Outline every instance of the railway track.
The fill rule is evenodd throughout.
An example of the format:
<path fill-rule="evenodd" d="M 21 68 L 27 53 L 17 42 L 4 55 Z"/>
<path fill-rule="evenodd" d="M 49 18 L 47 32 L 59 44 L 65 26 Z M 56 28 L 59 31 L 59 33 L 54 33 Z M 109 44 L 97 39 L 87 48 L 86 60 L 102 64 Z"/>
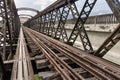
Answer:
<path fill-rule="evenodd" d="M 84 52 L 76 48 L 72 47 L 68 45 L 58 41 L 54 39 L 44 35 L 40 33 L 25 27 L 23 29 L 25 33 L 25 34 L 29 35 L 26 37 L 30 37 L 31 39 L 39 48 L 46 57 L 50 63 L 61 76 L 63 79 L 64 80 L 86 80 L 88 79 L 70 66 L 64 61 L 53 51 L 52 52 L 52 48 L 56 50 L 61 54 L 65 55 L 64 56 L 68 58 L 76 64 L 80 66 L 79 67 L 78 69 L 80 69 L 80 68 L 84 70 L 84 72 L 87 72 L 87 75 L 92 75 L 94 79 L 90 79 L 93 80 L 119 80 L 120 78 L 120 66 L 103 59 L 96 57 L 90 54 Z"/>
<path fill-rule="evenodd" d="M 29 36 L 40 49 L 46 57 L 54 67 L 56 70 L 56 71 L 60 72 L 59 73 L 63 78 L 63 80 L 84 80 L 84 78 L 78 74 L 71 68 L 61 59 L 49 48 L 38 39 L 33 35 L 28 32 L 28 34 L 31 36 Z"/>

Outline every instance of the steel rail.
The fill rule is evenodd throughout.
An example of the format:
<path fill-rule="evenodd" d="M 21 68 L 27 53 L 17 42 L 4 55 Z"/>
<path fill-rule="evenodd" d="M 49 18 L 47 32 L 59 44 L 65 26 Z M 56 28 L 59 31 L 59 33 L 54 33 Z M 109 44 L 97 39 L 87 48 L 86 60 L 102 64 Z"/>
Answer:
<path fill-rule="evenodd" d="M 55 61 L 58 61 L 62 66 L 66 68 L 66 70 L 70 71 L 68 73 L 70 72 L 71 76 L 76 78 L 73 79 L 77 80 L 82 80 L 80 79 L 84 80 L 82 76 L 80 76 L 73 70 L 71 70 L 73 69 L 69 67 L 64 61 L 59 58 L 57 54 L 56 54 L 49 48 L 44 44 L 42 42 L 41 43 L 39 39 L 37 39 L 39 43 L 43 46 L 44 49 L 47 49 L 45 50 L 51 53 L 50 55 L 53 57 L 55 57 L 53 58 L 57 60 Z M 78 78 L 79 79 L 77 79 L 77 78 Z"/>
<path fill-rule="evenodd" d="M 99 70 L 98 69 L 99 73 L 105 73 L 106 75 L 106 73 L 111 76 L 112 76 L 111 80 L 114 76 L 116 79 L 120 79 L 119 75 L 120 71 L 117 70 L 120 68 L 120 66 L 117 66 L 113 64 L 108 61 L 101 59 L 91 55 L 87 54 L 86 53 L 81 51 L 77 49 L 64 44 L 60 42 L 56 41 L 51 38 L 45 36 L 35 31 L 31 30 L 32 33 L 36 33 L 37 35 L 35 36 L 41 36 L 43 40 L 44 37 L 44 41 L 47 40 L 51 42 L 53 43 L 51 44 L 56 44 L 58 46 L 63 48 L 61 49 L 63 49 L 69 52 L 73 52 L 71 53 L 75 55 L 74 56 L 73 58 L 77 57 L 76 58 L 78 57 L 79 60 L 78 60 L 80 63 L 80 59 L 87 61 L 87 65 L 89 62 L 89 65 L 94 65 L 95 67 L 93 68 L 97 67 Z M 79 55 L 75 53 L 79 53 L 81 55 L 77 56 Z M 77 59 L 72 59 L 75 60 Z M 82 54 L 83 53 L 85 54 Z M 97 72 L 97 69 L 96 70 Z M 103 72 L 100 72 L 101 71 Z"/>
<path fill-rule="evenodd" d="M 91 67 L 93 67 L 93 65 L 99 64 L 97 66 L 98 66 L 98 69 L 101 64 L 101 66 L 100 69 L 103 69 L 104 67 L 106 67 L 106 69 L 111 69 L 110 67 L 107 68 L 107 66 L 100 63 L 100 64 L 98 62 L 96 62 L 96 59 L 93 60 L 89 58 L 86 58 L 87 61 L 90 62 L 90 64 L 92 65 Z M 114 70 L 115 67 L 112 68 L 113 70 L 107 71 L 107 70 L 102 70 L 103 72 L 105 72 L 106 75 L 107 73 L 113 77 L 119 77 L 119 75 L 118 76 L 114 75 L 114 73 L 112 72 L 117 71 L 118 68 L 116 70 Z M 78 57 L 78 59 L 80 59 L 80 57 L 78 56 L 78 54 L 74 54 L 74 57 L 70 58 L 75 60 Z M 63 51 L 63 46 L 60 46 L 60 44 L 55 44 L 59 46 L 58 49 L 59 47 L 62 47 L 61 51 Z M 72 52 L 70 50 L 66 48 L 68 52 L 66 52 L 66 55 L 68 55 L 68 52 Z M 46 39 L 43 41 L 48 40 Z M 53 42 L 52 44 L 55 43 L 52 41 Z M 61 52 L 65 54 L 64 52 Z M 82 58 L 84 58 L 83 55 Z M 89 63 L 86 63 L 86 64 L 89 64 Z M 111 65 L 108 65 L 111 66 Z M 59 50 L 60 51 L 60 49 Z M 94 67 L 94 68 L 96 68 Z M 113 71 L 111 72 L 111 71 Z M 44 38 L 43 38 L 44 39 Z M 48 43 L 48 42 L 47 42 Z M 74 57 L 75 57 L 75 58 Z M 82 60 L 83 61 L 83 60 Z M 114 75 L 114 76 L 113 75 Z"/>
<path fill-rule="evenodd" d="M 102 74 L 98 73 L 99 72 L 94 69 L 90 67 L 87 67 L 90 65 L 86 65 L 89 63 L 84 64 L 86 63 L 83 63 L 83 60 L 80 60 L 80 61 L 75 57 L 74 57 L 69 54 L 67 53 L 69 52 L 65 52 L 62 48 L 61 50 L 58 46 L 57 48 L 55 45 L 53 45 L 55 43 L 50 44 L 52 45 L 56 47 L 54 48 L 56 49 L 62 53 L 69 58 L 74 62 L 81 66 L 83 68 L 91 73 L 97 77 L 97 78 L 101 79 L 101 78 L 105 80 L 111 79 L 106 77 Z M 44 39 L 43 38 L 41 39 L 40 37 L 41 41 L 43 39 L 43 41 L 47 41 Z M 48 40 L 46 43 L 50 43 Z M 35 34 L 34 33 L 34 35 L 35 35 Z M 88 70 L 88 69 L 89 69 L 90 70 Z M 99 75 L 99 76 L 98 77 L 98 75 Z M 104 77 L 103 78 L 103 76 L 104 76 Z"/>
<path fill-rule="evenodd" d="M 25 41 L 24 35 L 22 30 L 22 34 L 23 34 L 23 46 L 24 48 L 23 48 L 23 65 L 24 65 L 24 77 L 26 77 L 25 80 L 27 80 L 27 79 L 29 80 L 30 79 L 30 80 L 34 80 L 34 71 L 33 71 L 32 63 L 31 62 L 30 56 L 27 48 L 27 45 Z M 28 76 L 27 78 L 26 76 Z M 27 70 L 27 71 L 26 70 Z M 26 71 L 26 72 L 25 71 Z"/>
<path fill-rule="evenodd" d="M 79 76 L 76 72 L 72 70 L 73 69 L 69 67 L 64 61 L 59 58 L 57 54 L 56 54 L 50 49 L 45 45 L 44 44 L 39 41 L 41 40 L 37 40 L 41 43 L 42 46 L 43 44 L 44 49 L 47 49 L 45 50 L 52 53 L 51 56 L 55 58 L 58 62 L 60 62 L 61 65 L 67 69 L 65 70 L 69 70 L 71 72 L 69 73 L 73 75 L 70 76 L 74 77 L 75 80 L 81 80 L 81 79 L 84 80 L 82 76 L 79 77 Z M 78 78 L 79 79 L 77 79 L 77 78 Z"/>
<path fill-rule="evenodd" d="M 36 39 L 36 38 L 34 35 L 28 32 L 26 33 L 30 34 L 28 35 L 32 37 L 30 38 L 33 38 L 37 40 L 36 41 L 39 42 L 39 46 L 40 44 L 42 48 L 43 47 L 49 54 L 50 56 L 51 54 L 51 57 L 55 60 L 53 61 L 57 61 L 65 70 L 66 72 L 67 70 L 67 75 L 68 73 L 71 78 L 72 76 L 72 80 L 84 80 L 84 78 L 76 73 L 71 67 L 66 64 L 63 60 L 59 58 L 57 54 L 56 54 L 49 48 L 39 40 L 37 39 Z M 34 36 L 32 36 L 32 35 L 33 35 Z M 38 44 L 37 44 L 37 45 L 38 45 Z"/>
<path fill-rule="evenodd" d="M 30 36 L 30 37 L 37 46 L 39 47 L 43 54 L 45 54 L 46 57 L 54 67 L 56 70 L 57 72 L 58 70 L 58 72 L 64 80 L 72 80 L 68 75 L 60 66 L 56 61 L 55 63 L 55 60 L 47 53 L 49 52 L 45 52 L 47 51 L 40 45 L 39 46 L 39 41 L 38 43 L 35 39 Z M 29 33 L 28 32 L 28 34 L 29 34 Z"/>

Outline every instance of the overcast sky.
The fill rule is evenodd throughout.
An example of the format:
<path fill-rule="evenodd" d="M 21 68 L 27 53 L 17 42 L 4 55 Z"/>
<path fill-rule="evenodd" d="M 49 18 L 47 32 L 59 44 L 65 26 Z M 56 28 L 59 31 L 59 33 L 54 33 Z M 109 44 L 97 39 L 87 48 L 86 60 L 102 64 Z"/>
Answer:
<path fill-rule="evenodd" d="M 57 0 L 15 0 L 16 6 L 17 8 L 22 7 L 28 7 L 36 9 L 41 11 L 42 10 L 48 6 L 49 5 L 56 1 Z M 96 15 L 106 13 L 111 13 L 111 11 L 106 2 L 104 1 L 106 0 L 98 0 L 97 3 L 94 8 L 91 14 L 95 15 L 98 14 Z M 83 5 L 85 0 L 80 0 L 76 2 L 78 9 L 80 10 Z"/>

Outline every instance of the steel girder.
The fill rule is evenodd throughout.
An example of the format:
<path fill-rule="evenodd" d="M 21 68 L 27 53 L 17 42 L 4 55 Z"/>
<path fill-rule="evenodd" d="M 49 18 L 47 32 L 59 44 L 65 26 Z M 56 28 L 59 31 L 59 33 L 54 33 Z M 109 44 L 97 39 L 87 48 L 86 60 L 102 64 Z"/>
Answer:
<path fill-rule="evenodd" d="M 20 25 L 20 22 L 17 12 L 14 1 L 12 0 L 0 0 L 0 11 L 2 12 L 0 12 L 2 20 L 2 25 L 0 33 L 0 71 L 1 69 L 3 74 L 3 78 L 4 80 L 8 80 L 7 77 L 9 75 L 6 75 L 6 71 L 3 63 L 3 60 L 9 59 L 11 57 L 10 55 L 14 53 L 13 51 L 13 47 L 12 49 L 14 42 L 15 44 L 15 39 L 17 42 L 16 38 L 18 37 Z M 7 48 L 8 45 L 10 48 Z"/>
<path fill-rule="evenodd" d="M 39 18 L 39 22 L 38 22 L 40 26 L 39 27 L 41 33 L 44 33 L 45 31 L 45 34 L 59 39 L 62 38 L 63 43 L 64 42 L 68 41 L 66 42 L 70 45 L 73 45 L 76 40 L 79 34 L 81 39 L 81 40 L 83 44 L 84 49 L 89 52 L 93 51 L 93 49 L 87 34 L 85 29 L 84 26 L 84 25 L 90 14 L 97 0 L 86 0 L 86 1 L 82 9 L 80 15 L 79 13 L 76 6 L 74 2 L 77 1 L 69 0 L 59 0 L 57 1 L 51 5 L 47 7 L 47 8 L 31 19 L 27 21 L 24 25 L 32 27 L 35 19 Z M 118 27 L 108 38 L 100 47 L 94 54 L 97 56 L 103 57 L 119 40 L 119 36 L 120 28 L 119 30 L 120 25 L 118 25 Z M 78 19 L 77 20 L 74 27 L 72 32 L 69 38 L 67 36 L 66 31 L 64 27 L 65 23 L 67 19 L 68 14 L 70 9 L 74 19 Z M 119 22 L 120 20 L 120 13 L 119 15 L 120 9 L 120 4 L 118 0 L 106 0 L 108 4 L 113 11 L 113 12 L 116 17 Z M 65 10 L 66 7 L 67 9 L 69 5 L 69 9 L 67 10 Z M 57 27 L 56 28 L 55 24 L 58 23 Z M 48 16 L 49 14 L 49 17 L 46 17 L 46 15 Z M 68 4 L 72 3 L 71 4 L 71 5 Z M 43 30 L 46 29 L 48 30 Z"/>
<path fill-rule="evenodd" d="M 34 24 L 35 30 L 39 32 L 39 24 L 38 24 L 39 22 L 39 18 L 37 18 L 34 22 Z"/>
<path fill-rule="evenodd" d="M 48 31 L 49 23 L 50 14 L 48 12 L 45 16 L 44 27 L 44 31 L 43 31 L 45 35 L 48 35 Z"/>
<path fill-rule="evenodd" d="M 67 19 L 67 17 L 69 13 L 70 5 L 68 9 L 68 4 L 70 4 L 71 2 L 71 4 L 75 2 L 76 1 L 78 0 L 73 0 L 75 1 L 71 0 L 66 0 L 62 1 L 64 0 L 60 0 L 58 1 L 57 1 L 51 5 L 49 6 L 44 10 L 37 15 L 33 18 L 32 19 L 27 21 L 25 24 L 29 23 L 29 25 L 31 21 L 32 23 L 34 19 L 35 21 L 35 19 L 40 17 L 40 15 L 43 19 L 40 20 L 43 22 L 39 22 L 42 24 L 40 24 L 41 32 L 43 33 L 47 31 L 47 32 L 49 33 L 45 35 L 49 35 L 50 30 L 52 32 L 51 35 L 55 37 L 57 37 L 55 35 L 59 33 L 57 33 L 58 31 L 57 30 L 59 29 L 59 27 L 57 29 L 54 27 L 55 25 L 55 21 L 59 22 L 58 25 L 58 26 L 61 26 L 62 25 L 62 28 L 61 27 L 60 28 L 60 29 L 63 29 L 62 30 L 60 34 L 62 37 L 63 38 L 65 39 L 65 37 L 67 42 L 67 36 L 66 38 L 67 35 L 65 30 L 64 27 L 66 21 L 63 21 L 62 19 L 68 20 Z M 46 17 L 49 13 L 49 19 Z M 63 8 L 62 13 L 61 11 L 62 7 Z M 50 19 L 50 15 L 52 15 L 51 19 Z M 54 19 L 53 21 L 50 20 Z M 45 29 L 46 30 L 46 31 L 45 31 L 43 30 Z M 64 9 L 63 7 L 66 7 Z M 55 14 L 52 13 L 53 11 L 54 13 Z M 66 19 L 64 18 L 65 16 L 66 18 Z M 45 28 L 47 27 L 47 30 L 46 29 Z M 69 11 L 64 11 L 67 10 Z M 59 20 L 60 18 L 61 20 Z M 65 35 L 62 35 L 63 34 Z"/>
<path fill-rule="evenodd" d="M 48 13 L 50 14 L 49 17 L 49 26 L 48 31 L 48 35 L 51 36 L 52 30 L 52 26 L 53 28 L 52 24 L 54 19 L 52 16 L 55 16 L 53 14 L 55 13 L 53 12 Z"/>
<path fill-rule="evenodd" d="M 106 0 L 106 1 L 111 9 L 116 18 L 117 18 L 118 22 L 120 22 L 120 1 L 118 0 Z"/>
<path fill-rule="evenodd" d="M 47 25 L 47 29 L 46 32 L 48 36 L 49 34 L 51 26 L 50 28 L 50 26 L 52 18 L 52 12 L 50 12 L 49 14 L 48 12 L 48 18 Z"/>
<path fill-rule="evenodd" d="M 16 41 L 13 41 L 18 37 L 20 24 L 19 18 L 17 14 L 17 12 L 14 1 L 10 0 L 1 0 L 0 3 L 1 8 L 0 6 L 0 8 L 2 17 L 3 25 L 4 23 L 3 27 L 2 27 L 4 31 L 0 33 L 4 34 L 3 35 L 2 40 L 3 40 L 0 45 L 2 46 L 0 47 L 4 50 L 0 53 L 4 54 L 2 56 L 4 57 L 2 57 L 4 60 L 8 58 L 9 55 L 13 54 L 12 44 Z M 6 46 L 10 46 L 10 49 L 6 50 Z"/>
<path fill-rule="evenodd" d="M 33 25 L 34 29 L 34 30 L 39 31 L 38 27 L 39 29 L 38 24 L 38 20 L 40 19 L 36 19 L 34 22 L 34 27 Z"/>
<path fill-rule="evenodd" d="M 54 33 L 55 31 L 55 24 L 57 16 L 58 10 L 57 8 L 56 10 L 51 12 L 51 16 L 49 28 L 48 33 L 49 36 L 55 37 L 56 36 L 52 34 L 56 34 Z"/>
<path fill-rule="evenodd" d="M 113 13 L 118 21 L 119 25 L 118 23 L 118 26 L 111 34 L 104 42 L 97 50 L 94 54 L 96 56 L 103 57 L 109 50 L 115 46 L 120 39 L 120 4 L 119 0 L 106 0 L 106 1 L 110 7 L 113 12 Z"/>
<path fill-rule="evenodd" d="M 34 16 L 27 14 L 19 14 L 19 16 L 26 16 L 32 18 Z"/>
<path fill-rule="evenodd" d="M 44 28 L 43 33 L 50 36 L 52 36 L 52 34 L 51 30 L 55 29 L 54 28 L 55 23 L 56 19 L 55 15 L 56 17 L 57 14 L 56 13 L 58 12 L 54 11 L 56 12 L 53 11 L 48 13 L 42 16 L 44 16 L 44 23 L 43 30 Z M 51 31 L 51 35 L 50 34 Z"/>
<path fill-rule="evenodd" d="M 74 3 L 70 5 L 70 9 L 72 13 L 74 19 L 77 19 L 79 15 L 79 13 L 75 3 Z"/>
<path fill-rule="evenodd" d="M 4 33 L 3 31 L 4 38 L 3 36 L 4 42 L 3 40 L 4 43 L 0 45 L 3 45 L 3 53 L 2 51 L 3 55 L 2 53 L 3 57 L 3 60 L 7 59 L 6 58 L 6 40 L 7 42 L 6 38 L 8 37 L 7 35 L 9 35 L 9 38 L 10 40 L 9 41 L 11 49 L 12 49 L 12 40 L 11 29 L 10 28 L 11 24 L 9 24 L 11 21 L 9 17 L 7 16 L 11 13 L 8 14 L 8 8 L 7 10 L 8 4 L 6 3 L 9 3 L 5 0 L 1 0 L 1 12 L 4 23 Z M 11 52 L 13 50 L 10 50 L 10 54 Z M 10 17 L 11 17 L 11 16 L 10 15 Z M 8 34 L 8 32 L 9 32 L 9 33 Z"/>
<path fill-rule="evenodd" d="M 79 0 L 58 0 L 46 8 L 41 12 L 39 12 L 39 14 L 35 16 L 33 16 L 35 17 L 31 19 L 35 19 L 38 18 L 38 17 L 50 12 L 55 10 L 58 9 L 59 9 L 64 6 L 70 3 L 73 3 Z"/>
<path fill-rule="evenodd" d="M 39 18 L 39 16 L 42 16 L 42 23 L 40 24 L 41 25 L 41 32 L 44 33 L 44 28 L 45 28 L 45 22 L 49 23 L 46 21 L 46 16 L 48 13 L 51 13 L 52 11 L 59 10 L 57 11 L 57 16 L 56 16 L 57 18 L 54 18 L 54 21 L 53 21 L 54 23 L 53 23 L 53 27 L 55 22 L 55 19 L 56 19 L 57 22 L 58 22 L 57 30 L 56 27 L 52 29 L 54 29 L 54 31 L 52 33 L 53 33 L 53 37 L 55 35 L 55 38 L 60 39 L 61 38 L 63 42 L 67 42 L 69 44 L 73 45 L 76 40 L 76 39 L 78 37 L 79 34 L 82 42 L 82 41 L 84 48 L 86 51 L 93 51 L 93 49 L 89 40 L 88 36 L 85 29 L 84 29 L 84 25 L 92 9 L 93 8 L 97 0 L 93 0 L 94 1 L 86 0 L 86 1 L 81 12 L 79 16 L 79 14 L 76 6 L 75 3 L 77 0 L 75 0 L 73 1 L 73 0 L 65 0 L 64 2 L 63 0 L 59 0 L 54 3 L 46 8 L 47 8 L 38 14 L 39 14 L 32 18 L 33 18 L 27 21 L 27 22 L 25 23 L 25 25 L 29 25 L 32 21 L 35 20 L 36 18 Z M 65 23 L 69 14 L 69 12 L 71 8 L 71 11 L 74 18 L 78 18 L 78 20 L 76 22 L 75 26 L 71 34 L 71 36 L 68 38 L 67 33 L 66 33 L 66 30 L 64 26 L 65 26 Z M 58 16 L 59 15 L 58 12 L 60 11 L 61 12 L 60 14 L 60 16 Z M 48 30 L 50 29 L 51 26 L 49 26 Z M 63 8 L 62 12 L 61 12 L 61 9 Z M 42 23 L 44 23 L 44 26 L 42 26 L 43 24 Z M 43 19 L 44 19 L 44 22 L 43 22 Z M 43 16 L 45 17 L 43 18 Z M 50 24 L 51 25 L 51 23 Z M 84 18 L 83 17 L 84 17 Z M 43 30 L 42 30 L 43 29 Z M 55 32 L 54 32 L 55 31 Z"/>
<path fill-rule="evenodd" d="M 24 16 L 19 16 L 20 19 L 30 19 L 30 17 Z"/>
<path fill-rule="evenodd" d="M 20 26 L 21 26 L 20 20 L 17 12 L 16 6 L 14 0 L 11 0 L 11 11 L 12 15 L 10 15 L 14 17 L 12 19 L 13 23 L 12 21 L 13 27 L 13 32 L 14 38 L 18 38 L 20 30 Z M 14 39 L 13 38 L 13 40 L 14 40 Z"/>
<path fill-rule="evenodd" d="M 16 9 L 19 11 L 25 10 L 32 11 L 38 13 L 39 13 L 39 11 L 35 9 L 31 8 L 23 7 L 19 8 Z"/>
<path fill-rule="evenodd" d="M 39 22 L 39 18 L 37 18 L 36 23 L 38 33 L 39 31 L 39 26 L 40 28 Z"/>
<path fill-rule="evenodd" d="M 43 32 L 41 30 L 42 26 L 41 28 L 42 24 L 42 17 L 41 15 L 38 19 L 39 31 L 39 32 Z"/>
<path fill-rule="evenodd" d="M 89 40 L 88 36 L 84 27 L 84 25 L 87 19 L 95 4 L 97 0 L 91 0 L 93 1 L 87 0 L 86 1 L 81 12 L 75 25 L 74 29 L 73 29 L 69 39 L 68 40 L 69 44 L 70 42 L 72 46 L 76 40 L 79 34 L 81 39 L 81 40 L 83 44 L 83 46 L 86 52 L 87 51 L 93 51 L 93 49 Z"/>
<path fill-rule="evenodd" d="M 60 39 L 60 37 L 62 37 L 62 41 L 65 42 L 68 40 L 67 34 L 65 29 L 65 25 L 68 15 L 69 15 L 70 7 L 71 6 L 68 5 L 64 6 L 59 18 L 60 18 L 58 24 L 57 29 L 55 33 L 55 37 L 56 39 Z"/>
<path fill-rule="evenodd" d="M 42 32 L 44 35 L 45 24 L 46 18 L 46 14 L 42 16 Z"/>

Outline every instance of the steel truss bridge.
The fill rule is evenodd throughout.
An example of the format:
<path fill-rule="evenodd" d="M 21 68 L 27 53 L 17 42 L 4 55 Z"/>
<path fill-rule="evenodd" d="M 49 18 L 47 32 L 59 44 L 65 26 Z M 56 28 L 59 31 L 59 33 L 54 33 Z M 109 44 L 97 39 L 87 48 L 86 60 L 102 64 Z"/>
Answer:
<path fill-rule="evenodd" d="M 76 7 L 76 2 L 81 0 L 58 0 L 46 8 L 42 11 L 40 11 L 30 8 L 16 8 L 16 6 L 14 2 L 14 0 L 0 0 L 0 14 L 1 20 L 0 35 L 0 80 L 56 80 L 120 80 L 120 66 L 103 58 L 106 53 L 111 49 L 119 42 L 120 38 L 120 4 L 119 0 L 106 0 L 106 1 L 113 12 L 113 14 L 111 14 L 104 16 L 99 16 L 99 18 L 94 17 L 90 17 L 90 13 L 91 13 L 93 8 L 97 1 L 98 0 L 85 0 L 85 2 L 83 6 L 81 11 L 79 13 L 77 6 Z M 84 28 L 85 23 L 89 24 L 90 23 L 94 23 L 94 19 L 96 23 L 104 23 L 105 19 L 109 23 L 117 23 L 116 29 L 112 32 L 109 36 L 97 50 L 94 50 L 87 33 L 85 27 Z M 70 36 L 67 35 L 67 31 L 65 27 L 66 23 L 72 21 L 73 21 L 74 26 L 71 33 L 70 32 Z M 78 36 L 80 37 L 84 50 L 79 49 L 73 46 Z M 27 14 L 18 14 L 17 12 L 22 10 L 27 10 L 32 11 L 37 13 L 35 16 Z M 27 18 L 27 21 L 23 23 L 19 20 L 22 18 Z M 72 20 L 69 19 L 69 16 L 71 12 L 72 14 Z"/>

